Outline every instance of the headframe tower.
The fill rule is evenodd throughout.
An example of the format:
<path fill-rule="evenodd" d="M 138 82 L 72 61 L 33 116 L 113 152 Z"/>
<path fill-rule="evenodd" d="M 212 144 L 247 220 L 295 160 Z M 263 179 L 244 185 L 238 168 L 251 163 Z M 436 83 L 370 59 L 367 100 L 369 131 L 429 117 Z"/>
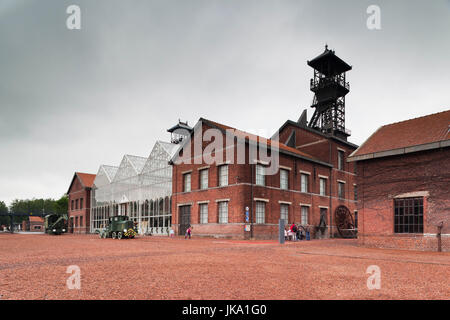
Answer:
<path fill-rule="evenodd" d="M 350 135 L 350 131 L 345 128 L 345 97 L 349 90 L 349 84 L 346 80 L 346 72 L 353 68 L 337 56 L 333 50 L 329 50 L 326 44 L 324 52 L 312 60 L 306 63 L 314 69 L 314 76 L 310 81 L 310 89 L 314 94 L 314 98 L 311 107 L 315 109 L 314 113 L 307 126 L 325 133 L 347 140 Z"/>

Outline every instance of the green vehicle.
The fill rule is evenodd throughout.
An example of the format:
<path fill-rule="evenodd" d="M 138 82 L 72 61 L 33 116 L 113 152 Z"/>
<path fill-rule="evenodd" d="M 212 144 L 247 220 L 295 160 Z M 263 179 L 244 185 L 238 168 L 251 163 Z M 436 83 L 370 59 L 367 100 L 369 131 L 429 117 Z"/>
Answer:
<path fill-rule="evenodd" d="M 128 238 L 132 239 L 137 235 L 137 230 L 134 226 L 133 221 L 129 220 L 129 216 L 114 216 L 109 218 L 108 224 L 106 228 L 102 230 L 99 234 L 100 238 L 110 238 L 117 239 Z"/>
<path fill-rule="evenodd" d="M 67 215 L 49 214 L 44 217 L 44 224 L 46 234 L 59 235 L 67 232 Z"/>

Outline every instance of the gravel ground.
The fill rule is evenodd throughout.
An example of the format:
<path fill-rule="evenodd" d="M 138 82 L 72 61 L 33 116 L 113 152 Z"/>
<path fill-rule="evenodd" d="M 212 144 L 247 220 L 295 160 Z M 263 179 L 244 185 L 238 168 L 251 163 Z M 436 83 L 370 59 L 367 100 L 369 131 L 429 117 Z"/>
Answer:
<path fill-rule="evenodd" d="M 130 240 L 99 239 L 96 235 L 65 235 L 59 236 L 0 233 L 0 299 L 240 299 L 446 299 L 450 299 L 450 253 L 422 252 L 376 249 L 357 247 L 355 241 L 338 239 L 291 242 L 281 245 L 273 241 L 247 241 L 208 239 L 198 239 L 143 237 Z M 366 269 L 371 265 L 377 265 L 381 271 L 381 289 L 368 290 Z M 67 289 L 66 282 L 70 275 L 66 272 L 69 265 L 78 265 L 81 271 L 81 289 Z"/>

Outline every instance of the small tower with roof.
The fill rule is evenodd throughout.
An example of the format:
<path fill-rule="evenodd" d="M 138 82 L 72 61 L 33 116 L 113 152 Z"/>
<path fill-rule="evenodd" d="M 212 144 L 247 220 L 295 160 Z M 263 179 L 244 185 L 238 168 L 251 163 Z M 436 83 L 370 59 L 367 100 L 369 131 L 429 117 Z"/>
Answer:
<path fill-rule="evenodd" d="M 171 135 L 171 143 L 176 144 L 177 144 L 184 140 L 184 139 L 189 137 L 191 132 L 193 131 L 193 128 L 189 126 L 187 121 L 185 122 L 181 122 L 179 118 L 178 124 L 175 125 L 167 130 Z"/>

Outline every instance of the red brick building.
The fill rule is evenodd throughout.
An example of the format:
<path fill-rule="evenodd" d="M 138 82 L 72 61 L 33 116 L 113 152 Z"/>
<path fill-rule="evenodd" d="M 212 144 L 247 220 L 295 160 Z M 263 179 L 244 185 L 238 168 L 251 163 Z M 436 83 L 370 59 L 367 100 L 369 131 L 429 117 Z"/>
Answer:
<path fill-rule="evenodd" d="M 193 225 L 194 235 L 220 237 L 274 239 L 278 237 L 278 224 L 281 217 L 290 223 L 295 222 L 308 228 L 313 237 L 319 238 L 339 236 L 336 226 L 336 213 L 338 208 L 343 209 L 353 218 L 356 207 L 353 163 L 346 162 L 346 157 L 358 147 L 331 134 L 325 134 L 305 126 L 300 122 L 287 121 L 279 130 L 279 134 L 268 140 L 218 123 L 201 118 L 195 126 L 190 139 L 186 139 L 179 155 L 173 158 L 172 191 L 172 225 L 176 233 L 183 234 L 188 225 Z M 267 174 L 270 164 L 258 154 L 256 157 L 251 156 L 250 146 L 254 146 L 257 141 L 267 143 L 270 155 L 279 152 L 279 166 L 274 173 Z M 222 135 L 224 157 L 221 161 L 206 162 L 205 157 L 218 154 L 220 147 L 212 152 L 208 142 L 202 139 L 207 129 L 214 129 Z M 245 149 L 245 163 L 238 163 L 238 153 Z M 195 159 L 197 146 L 204 156 Z M 191 160 L 198 163 L 176 163 L 181 160 Z M 249 210 L 249 222 L 246 222 L 246 206 Z M 244 230 L 246 225 L 250 225 L 250 231 Z M 200 145 L 196 142 L 200 136 Z M 233 143 L 227 145 L 227 139 Z"/>
<path fill-rule="evenodd" d="M 358 238 L 360 243 L 367 246 L 437 251 L 440 240 L 443 251 L 450 251 L 450 110 L 384 126 L 379 129 L 349 157 L 350 163 L 357 163 L 358 204 L 359 222 Z"/>
<path fill-rule="evenodd" d="M 38 217 L 30 216 L 29 219 L 22 222 L 22 229 L 23 231 L 38 232 L 43 232 L 44 230 L 44 220 L 42 217 Z"/>
<path fill-rule="evenodd" d="M 71 233 L 89 233 L 90 223 L 90 211 L 91 191 L 96 175 L 76 172 L 74 175 L 68 190 L 68 203 L 69 231 Z"/>

